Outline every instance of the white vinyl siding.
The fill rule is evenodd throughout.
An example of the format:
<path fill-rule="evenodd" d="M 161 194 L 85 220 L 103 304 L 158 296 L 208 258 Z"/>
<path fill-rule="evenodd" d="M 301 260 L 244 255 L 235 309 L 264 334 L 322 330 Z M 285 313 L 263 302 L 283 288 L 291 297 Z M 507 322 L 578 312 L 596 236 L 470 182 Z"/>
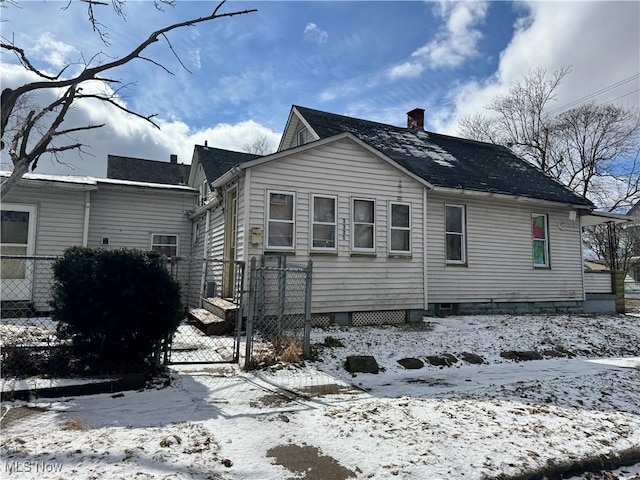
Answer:
<path fill-rule="evenodd" d="M 102 237 L 110 237 L 110 248 L 134 248 L 146 250 L 151 249 L 151 238 L 153 234 L 169 234 L 178 236 L 177 250 L 180 256 L 190 257 L 192 226 L 186 218 L 186 212 L 193 209 L 195 199 L 193 194 L 177 192 L 166 189 L 153 190 L 104 184 L 99 186 L 99 190 L 92 193 L 91 215 L 89 225 L 89 246 L 101 246 Z"/>
<path fill-rule="evenodd" d="M 389 230 L 389 252 L 392 254 L 411 254 L 411 203 L 389 202 L 389 208 L 388 222 Z"/>
<path fill-rule="evenodd" d="M 81 246 L 83 242 L 86 191 L 68 190 L 60 188 L 34 187 L 23 187 L 17 186 L 2 203 L 28 204 L 36 206 L 36 226 L 35 255 L 60 255 L 67 248 L 71 246 Z M 92 200 L 95 193 L 91 192 Z"/>
<path fill-rule="evenodd" d="M 335 252 L 337 250 L 336 237 L 337 226 L 336 219 L 337 197 L 331 196 L 312 195 L 311 208 L 312 227 L 311 232 L 312 232 L 311 251 Z"/>
<path fill-rule="evenodd" d="M 296 191 L 296 228 L 295 249 L 288 257 L 289 262 L 303 263 L 313 259 L 313 290 L 312 309 L 313 313 L 419 309 L 424 308 L 423 239 L 422 233 L 423 217 L 423 186 L 363 149 L 349 140 L 341 140 L 252 168 L 248 228 L 265 228 L 266 190 Z M 375 216 L 376 220 L 375 235 L 376 255 L 351 256 L 351 211 L 353 198 L 376 199 Z M 336 197 L 336 253 L 329 255 L 312 252 L 312 195 Z M 412 253 L 411 258 L 388 258 L 388 221 L 389 202 L 411 203 Z M 249 249 L 248 256 L 265 254 L 266 234 L 262 245 L 244 244 Z"/>
<path fill-rule="evenodd" d="M 445 229 L 444 204 L 455 204 L 458 196 L 445 196 L 440 193 L 428 193 L 428 213 L 427 244 L 428 256 L 427 275 L 429 303 L 550 301 L 583 300 L 582 279 L 581 237 L 579 226 L 568 222 L 569 209 L 559 208 L 547 208 L 549 233 L 553 240 L 550 244 L 550 258 L 554 258 L 553 269 L 534 269 L 532 263 L 531 226 L 531 214 L 538 210 L 534 202 L 492 199 L 480 197 L 465 196 L 467 226 L 467 268 L 447 268 L 443 238 Z"/>

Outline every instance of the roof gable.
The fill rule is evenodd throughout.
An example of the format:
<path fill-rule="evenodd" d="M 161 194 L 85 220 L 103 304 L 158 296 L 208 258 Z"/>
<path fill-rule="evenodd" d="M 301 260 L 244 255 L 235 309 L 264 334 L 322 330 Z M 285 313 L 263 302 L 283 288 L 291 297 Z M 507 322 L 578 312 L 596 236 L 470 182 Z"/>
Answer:
<path fill-rule="evenodd" d="M 549 201 L 593 207 L 590 201 L 576 194 L 556 180 L 501 146 L 428 132 L 421 129 L 409 129 L 320 111 L 295 105 L 291 111 L 304 118 L 315 134 L 324 139 L 347 131 L 382 153 L 410 172 L 437 187 L 520 196 Z"/>
<path fill-rule="evenodd" d="M 260 155 L 233 151 L 217 148 L 207 146 L 195 145 L 194 150 L 194 165 L 200 164 L 204 171 L 207 180 L 210 184 L 220 177 L 225 173 L 241 163 L 250 161 L 262 156 Z"/>
<path fill-rule="evenodd" d="M 189 178 L 190 165 L 174 163 L 163 161 L 113 155 L 108 155 L 107 178 L 137 182 L 177 185 L 187 185 Z"/>

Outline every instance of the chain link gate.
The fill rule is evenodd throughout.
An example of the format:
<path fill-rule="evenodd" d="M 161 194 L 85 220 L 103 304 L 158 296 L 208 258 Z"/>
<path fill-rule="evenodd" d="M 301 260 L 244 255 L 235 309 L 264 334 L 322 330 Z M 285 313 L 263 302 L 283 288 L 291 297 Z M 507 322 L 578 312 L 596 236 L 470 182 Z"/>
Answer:
<path fill-rule="evenodd" d="M 210 258 L 182 258 L 171 260 L 168 267 L 173 276 L 181 283 L 184 302 L 188 305 L 186 317 L 172 336 L 165 341 L 163 348 L 163 361 L 164 365 L 207 363 L 235 363 L 239 361 L 240 347 L 240 340 L 243 324 L 243 307 L 244 262 Z"/>
<path fill-rule="evenodd" d="M 259 265 L 255 256 L 251 260 L 249 291 L 249 299 L 246 338 L 245 368 L 249 368 L 267 357 L 280 358 L 287 356 L 292 360 L 297 356 L 308 358 L 310 354 L 312 260 L 305 264 L 288 263 L 286 255 L 280 256 L 262 256 Z"/>

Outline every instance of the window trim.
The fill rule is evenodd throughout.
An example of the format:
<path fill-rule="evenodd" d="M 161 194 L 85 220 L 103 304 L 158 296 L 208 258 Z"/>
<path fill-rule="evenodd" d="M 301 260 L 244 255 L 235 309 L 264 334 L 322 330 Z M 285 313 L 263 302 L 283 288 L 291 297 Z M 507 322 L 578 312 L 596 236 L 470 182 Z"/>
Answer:
<path fill-rule="evenodd" d="M 150 250 L 153 251 L 153 246 L 174 246 L 170 244 L 166 244 L 154 243 L 154 236 L 159 236 L 174 237 L 176 238 L 175 249 L 176 247 L 176 252 L 175 256 L 167 257 L 170 258 L 179 257 L 180 251 L 180 234 L 170 233 L 152 232 L 150 236 Z"/>
<path fill-rule="evenodd" d="M 540 213 L 532 212 L 531 217 L 531 237 L 532 245 L 531 243 L 532 253 L 532 264 L 535 269 L 549 269 L 551 265 L 550 262 L 549 229 L 549 215 L 544 213 Z M 533 235 L 533 222 L 536 217 L 544 217 L 544 239 L 535 239 Z M 536 241 L 544 241 L 545 264 L 539 264 L 535 262 L 534 247 Z"/>
<path fill-rule="evenodd" d="M 445 258 L 447 265 L 467 265 L 467 232 L 466 209 L 466 205 L 462 204 L 452 204 L 446 203 L 444 211 L 444 228 L 445 236 L 444 240 L 445 244 Z M 452 207 L 461 209 L 461 232 L 451 232 L 447 231 L 447 207 Z M 461 260 L 448 259 L 447 240 L 448 235 L 459 235 L 461 238 Z"/>
<path fill-rule="evenodd" d="M 333 253 L 337 252 L 338 234 L 337 236 L 338 214 L 338 196 L 334 195 L 318 194 L 311 194 L 310 215 L 310 233 L 311 231 L 309 246 L 311 252 L 329 252 Z M 334 207 L 334 223 L 315 221 L 315 199 L 317 198 L 332 199 Z M 334 247 L 318 247 L 314 246 L 314 229 L 315 225 L 333 226 L 334 236 Z"/>
<path fill-rule="evenodd" d="M 389 254 L 402 255 L 410 255 L 412 252 L 412 229 L 413 225 L 412 218 L 412 204 L 409 202 L 393 201 L 389 201 L 388 212 L 388 248 Z M 401 227 L 393 226 L 393 216 L 392 214 L 394 205 L 407 206 L 409 207 L 409 227 Z M 392 241 L 391 239 L 393 230 L 408 231 L 409 235 L 409 241 L 408 250 L 396 250 L 392 249 Z"/>
<path fill-rule="evenodd" d="M 266 194 L 265 223 L 265 250 L 274 251 L 294 251 L 296 243 L 296 192 L 291 191 L 271 190 L 267 190 Z M 281 220 L 277 219 L 271 220 L 270 216 L 271 212 L 271 204 L 270 200 L 271 194 L 290 195 L 292 198 L 293 203 L 292 208 L 292 220 Z M 271 221 L 278 223 L 289 223 L 293 225 L 292 230 L 292 246 L 274 246 L 269 244 L 270 235 L 269 234 L 269 225 Z"/>
<path fill-rule="evenodd" d="M 358 197 L 351 197 L 351 239 L 350 243 L 351 251 L 355 253 L 363 253 L 370 254 L 375 253 L 377 244 L 376 237 L 377 219 L 376 199 L 372 198 Z M 372 238 L 373 247 L 355 247 L 355 228 L 356 224 L 368 225 L 372 225 L 373 233 Z M 355 201 L 365 201 L 373 203 L 373 223 L 361 222 L 355 222 Z"/>

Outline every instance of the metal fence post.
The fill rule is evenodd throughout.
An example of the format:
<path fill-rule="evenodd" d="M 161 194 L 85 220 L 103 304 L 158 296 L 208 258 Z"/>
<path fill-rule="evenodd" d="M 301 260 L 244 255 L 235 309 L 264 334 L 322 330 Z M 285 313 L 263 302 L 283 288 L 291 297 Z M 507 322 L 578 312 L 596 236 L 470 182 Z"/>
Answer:
<path fill-rule="evenodd" d="M 249 369 L 251 365 L 252 348 L 253 340 L 253 322 L 255 313 L 256 291 L 256 285 L 257 281 L 256 274 L 256 259 L 254 255 L 251 259 L 249 283 L 249 296 L 246 331 L 246 336 L 245 355 L 244 368 Z"/>
<path fill-rule="evenodd" d="M 311 356 L 310 347 L 311 319 L 312 284 L 312 273 L 313 261 L 309 259 L 306 270 L 305 287 L 305 310 L 304 335 L 303 356 L 308 359 Z"/>
<path fill-rule="evenodd" d="M 278 269 L 277 273 L 278 277 L 278 302 L 277 325 L 277 329 L 276 333 L 278 337 L 282 336 L 284 316 L 285 314 L 286 292 L 286 256 L 279 256 L 278 263 Z"/>

